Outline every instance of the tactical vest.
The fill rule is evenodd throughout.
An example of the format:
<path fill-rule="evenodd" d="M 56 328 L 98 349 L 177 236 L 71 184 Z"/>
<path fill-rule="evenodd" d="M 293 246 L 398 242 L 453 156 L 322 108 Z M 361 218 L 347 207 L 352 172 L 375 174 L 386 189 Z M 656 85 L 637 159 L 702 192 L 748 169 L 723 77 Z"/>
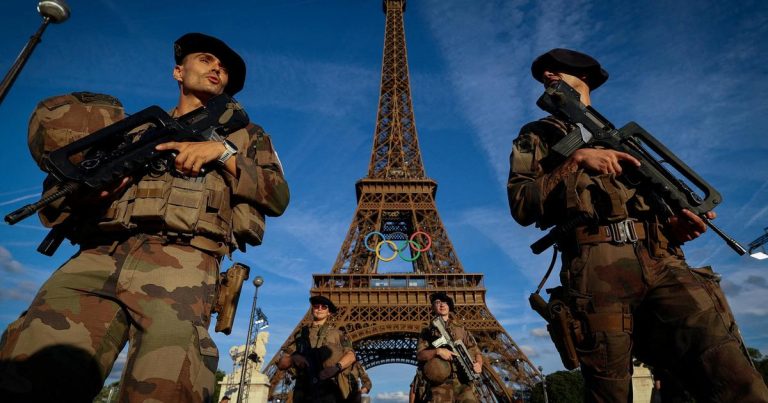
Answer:
<path fill-rule="evenodd" d="M 244 243 L 260 245 L 264 230 L 264 216 L 250 204 L 243 202 L 232 204 L 230 192 L 237 184 L 236 179 L 225 173 L 213 171 L 199 178 L 178 177 L 167 172 L 157 176 L 146 175 L 135 185 L 131 186 L 119 199 L 114 201 L 98 224 L 100 230 L 107 232 L 134 230 L 150 233 L 156 231 L 164 235 L 185 237 L 200 236 L 244 248 Z M 227 137 L 241 150 L 248 150 L 249 134 L 247 130 L 240 130 Z M 238 244 L 233 238 L 233 232 Z"/>
<path fill-rule="evenodd" d="M 96 224 L 99 231 L 115 233 L 134 230 L 183 237 L 203 236 L 211 240 L 244 250 L 246 245 L 259 245 L 262 241 L 265 225 L 264 214 L 244 200 L 232 200 L 231 192 L 237 185 L 237 179 L 228 174 L 214 171 L 199 178 L 180 178 L 168 173 L 144 176 L 139 182 L 128 188 L 120 198 L 112 203 Z M 108 95 L 83 92 L 76 92 L 45 99 L 37 105 L 30 119 L 28 131 L 29 149 L 36 162 L 40 163 L 45 154 L 124 118 L 124 110 L 119 100 Z M 247 158 L 264 165 L 277 163 L 269 136 L 258 125 L 250 124 L 247 128 L 227 136 Z M 69 207 L 58 204 L 40 213 L 41 222 L 48 227 L 61 222 L 68 214 Z M 100 237 L 90 229 L 82 228 L 79 233 L 68 235 L 77 243 L 83 238 Z M 76 155 L 72 159 L 76 164 L 81 156 Z"/>

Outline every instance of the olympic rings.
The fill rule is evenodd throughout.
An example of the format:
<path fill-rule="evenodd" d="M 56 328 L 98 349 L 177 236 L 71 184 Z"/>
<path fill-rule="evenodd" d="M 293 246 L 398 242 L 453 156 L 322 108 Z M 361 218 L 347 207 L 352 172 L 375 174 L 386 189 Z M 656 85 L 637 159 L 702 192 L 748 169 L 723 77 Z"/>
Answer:
<path fill-rule="evenodd" d="M 400 248 L 393 240 L 387 238 L 383 233 L 377 231 L 373 231 L 368 233 L 364 239 L 364 246 L 370 251 L 375 253 L 377 258 L 385 262 L 393 261 L 398 256 L 403 260 L 407 262 L 413 262 L 420 257 L 421 253 L 430 250 L 432 243 L 432 239 L 425 231 L 417 231 L 412 234 L 407 241 L 406 240 Z M 370 248 L 369 243 L 370 237 L 378 235 L 382 240 L 377 243 L 375 248 Z M 391 256 L 387 257 L 382 256 L 381 249 L 385 243 L 393 253 Z M 426 246 L 422 248 L 421 244 L 415 240 L 417 235 L 422 235 L 427 238 L 427 242 Z M 410 258 L 404 257 L 402 253 L 408 247 L 417 253 Z"/>

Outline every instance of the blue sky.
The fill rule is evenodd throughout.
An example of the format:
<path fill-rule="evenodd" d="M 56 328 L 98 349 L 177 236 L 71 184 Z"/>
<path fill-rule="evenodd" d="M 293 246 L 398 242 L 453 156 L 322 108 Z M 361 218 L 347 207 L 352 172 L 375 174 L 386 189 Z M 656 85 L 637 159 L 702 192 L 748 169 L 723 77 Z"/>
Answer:
<path fill-rule="evenodd" d="M 505 190 L 510 145 L 522 124 L 545 115 L 533 104 L 543 89 L 528 73 L 531 59 L 553 47 L 572 47 L 596 56 L 612 76 L 593 96 L 593 105 L 618 126 L 634 119 L 658 138 L 724 195 L 724 203 L 717 209 L 718 225 L 744 244 L 759 236 L 768 225 L 768 146 L 763 132 L 768 111 L 768 3 L 761 1 L 723 2 L 711 0 L 692 2 L 410 0 L 405 21 L 416 123 L 427 175 L 438 182 L 437 207 L 466 271 L 484 273 L 490 310 L 534 363 L 549 373 L 562 368 L 540 320 L 528 307 L 527 298 L 546 268 L 550 256 L 533 256 L 527 246 L 541 235 L 537 229 L 517 226 L 508 214 Z M 0 173 L 0 209 L 4 214 L 37 197 L 43 177 L 26 149 L 26 124 L 35 103 L 46 97 L 73 91 L 102 92 L 117 96 L 131 113 L 154 104 L 167 108 L 174 106 L 178 92 L 172 77 L 172 41 L 188 31 L 217 35 L 242 54 L 249 68 L 245 86 L 238 98 L 254 120 L 272 134 L 292 190 L 292 203 L 283 217 L 269 221 L 263 246 L 235 256 L 265 278 L 258 301 L 271 322 L 268 355 L 272 355 L 305 312 L 312 273 L 329 273 L 356 207 L 354 182 L 367 174 L 378 100 L 384 21 L 379 0 L 272 0 L 212 2 L 71 0 L 72 19 L 50 27 L 0 108 Z M 723 275 L 723 284 L 748 345 L 768 354 L 768 263 L 738 256 L 710 232 L 684 248 L 692 266 L 711 265 Z M 14 226 L 0 225 L 0 326 L 4 327 L 26 308 L 39 285 L 75 251 L 63 246 L 52 259 L 33 251 L 46 232 L 33 218 Z M 40 23 L 33 1 L 11 0 L 0 17 L 0 71 L 4 74 Z M 389 364 L 372 370 L 376 401 L 400 401 L 414 368 Z M 246 286 L 233 335 L 215 337 L 222 354 L 220 368 L 231 371 L 228 348 L 244 341 L 253 286 Z"/>

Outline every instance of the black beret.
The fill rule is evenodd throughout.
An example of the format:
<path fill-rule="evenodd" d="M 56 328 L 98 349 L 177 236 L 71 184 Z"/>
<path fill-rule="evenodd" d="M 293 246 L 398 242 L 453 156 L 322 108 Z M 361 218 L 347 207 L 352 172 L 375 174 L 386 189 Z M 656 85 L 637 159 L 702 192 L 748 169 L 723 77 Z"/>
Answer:
<path fill-rule="evenodd" d="M 609 77 L 608 72 L 603 69 L 598 61 L 589 55 L 579 52 L 567 49 L 559 48 L 555 48 L 543 54 L 535 59 L 531 66 L 531 71 L 533 78 L 543 83 L 543 74 L 545 70 L 549 70 L 553 72 L 561 72 L 573 75 L 579 77 L 586 76 L 586 83 L 591 90 L 595 90 L 605 82 Z"/>
<path fill-rule="evenodd" d="M 436 292 L 430 295 L 430 301 L 433 305 L 436 300 L 439 300 L 447 303 L 449 307 L 449 309 L 452 313 L 454 310 L 454 303 L 453 299 L 443 292 Z"/>
<path fill-rule="evenodd" d="M 309 300 L 311 305 L 318 304 L 323 304 L 327 306 L 328 306 L 330 313 L 335 314 L 338 310 L 336 306 L 327 297 L 323 296 L 312 296 Z"/>
<path fill-rule="evenodd" d="M 187 33 L 175 41 L 174 46 L 174 58 L 177 65 L 181 64 L 184 57 L 192 53 L 204 52 L 212 54 L 220 60 L 226 68 L 228 72 L 229 80 L 227 85 L 223 91 L 227 94 L 233 96 L 243 88 L 246 74 L 246 68 L 244 60 L 233 50 L 222 41 L 214 37 L 199 33 Z"/>

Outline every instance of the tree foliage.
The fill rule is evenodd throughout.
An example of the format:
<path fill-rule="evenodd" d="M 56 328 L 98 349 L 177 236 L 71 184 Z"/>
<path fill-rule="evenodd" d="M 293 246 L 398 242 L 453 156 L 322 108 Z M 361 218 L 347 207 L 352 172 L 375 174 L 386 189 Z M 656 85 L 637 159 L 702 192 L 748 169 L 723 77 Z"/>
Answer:
<path fill-rule="evenodd" d="M 217 369 L 216 374 L 216 383 L 214 387 L 213 397 L 214 401 L 218 401 L 221 385 L 220 383 L 226 375 L 224 371 Z"/>
<path fill-rule="evenodd" d="M 748 353 L 754 363 L 757 370 L 762 376 L 765 382 L 768 383 L 768 356 L 764 356 L 758 349 L 747 347 Z"/>
<path fill-rule="evenodd" d="M 580 403 L 584 401 L 584 384 L 582 376 L 579 370 L 571 371 L 559 371 L 546 376 L 547 395 L 549 403 Z M 533 388 L 531 402 L 534 403 L 544 403 L 542 384 L 540 383 Z"/>

